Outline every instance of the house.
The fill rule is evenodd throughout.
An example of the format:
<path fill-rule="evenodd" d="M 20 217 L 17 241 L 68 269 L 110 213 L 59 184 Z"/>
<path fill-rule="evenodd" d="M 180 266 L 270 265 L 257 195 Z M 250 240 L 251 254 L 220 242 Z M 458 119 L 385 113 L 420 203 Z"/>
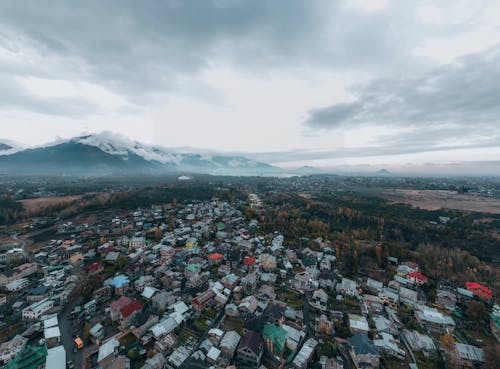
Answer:
<path fill-rule="evenodd" d="M 319 360 L 320 368 L 323 369 L 344 369 L 343 366 L 343 362 L 338 360 L 334 358 L 329 358 L 326 356 L 321 356 Z"/>
<path fill-rule="evenodd" d="M 349 326 L 350 331 L 353 335 L 357 333 L 367 333 L 370 331 L 369 327 L 368 322 L 364 316 L 362 316 L 355 314 L 348 314 Z"/>
<path fill-rule="evenodd" d="M 284 352 L 286 341 L 287 335 L 287 331 L 281 327 L 274 324 L 266 324 L 262 332 L 262 336 L 265 344 L 268 351 L 274 354 L 281 354 Z"/>
<path fill-rule="evenodd" d="M 379 351 L 383 351 L 389 355 L 402 360 L 404 359 L 406 354 L 404 350 L 399 346 L 399 340 L 395 339 L 393 335 L 388 333 L 383 332 L 378 335 L 378 338 L 374 339 L 374 345 Z"/>
<path fill-rule="evenodd" d="M 238 310 L 244 314 L 254 314 L 258 306 L 259 301 L 252 295 L 251 295 L 242 299 L 240 304 L 238 306 Z"/>
<path fill-rule="evenodd" d="M 466 286 L 467 290 L 471 292 L 476 296 L 482 299 L 489 301 L 491 301 L 492 297 L 493 291 L 486 287 L 476 282 L 466 282 Z"/>
<path fill-rule="evenodd" d="M 436 291 L 436 298 L 435 302 L 437 305 L 442 307 L 451 312 L 455 311 L 456 307 L 457 297 L 456 293 L 452 289 L 442 288 L 438 288 Z"/>
<path fill-rule="evenodd" d="M 379 281 L 375 280 L 371 278 L 368 278 L 366 283 L 366 287 L 372 291 L 377 293 L 381 291 L 383 288 L 383 283 Z"/>
<path fill-rule="evenodd" d="M 116 348 L 120 346 L 118 341 L 114 336 L 99 346 L 97 361 L 99 368 L 104 368 L 111 364 L 116 358 L 115 353 Z"/>
<path fill-rule="evenodd" d="M 384 308 L 384 303 L 382 299 L 380 297 L 372 295 L 365 294 L 364 296 L 363 294 L 363 300 L 368 312 L 377 314 L 383 312 Z"/>
<path fill-rule="evenodd" d="M 120 313 L 120 322 L 121 326 L 123 329 L 127 328 L 132 325 L 134 319 L 137 314 L 141 311 L 142 311 L 143 305 L 138 301 L 133 300 L 121 308 Z"/>
<path fill-rule="evenodd" d="M 399 299 L 399 295 L 388 288 L 386 288 L 379 293 L 378 296 L 383 302 L 384 304 L 389 306 L 393 309 L 396 309 L 398 305 Z"/>
<path fill-rule="evenodd" d="M 349 352 L 352 359 L 357 369 L 375 369 L 379 367 L 380 361 L 380 355 L 378 351 L 373 343 L 366 334 L 362 333 L 357 333 L 348 340 L 349 348 Z"/>
<path fill-rule="evenodd" d="M 11 369 L 26 368 L 26 364 L 27 358 L 29 363 L 29 368 L 42 368 L 46 361 L 47 353 L 47 349 L 45 345 L 41 346 L 32 346 L 26 345 L 17 355 L 8 362 L 4 369 Z"/>
<path fill-rule="evenodd" d="M 263 341 L 259 333 L 250 330 L 243 335 L 240 341 L 237 351 L 237 360 L 243 367 L 258 368 L 260 365 L 261 360 L 263 353 Z"/>
<path fill-rule="evenodd" d="M 89 332 L 92 342 L 96 343 L 94 344 L 99 344 L 99 343 L 104 337 L 104 327 L 101 323 L 97 323 L 92 327 L 91 328 Z"/>
<path fill-rule="evenodd" d="M 129 285 L 130 281 L 128 277 L 124 275 L 118 275 L 112 279 L 105 282 L 105 285 L 109 285 L 113 287 L 115 292 L 115 294 L 122 295 L 128 290 Z"/>
<path fill-rule="evenodd" d="M 19 335 L 17 335 L 9 341 L 5 342 L 0 345 L 0 362 L 6 363 L 16 356 L 20 352 L 22 351 L 29 339 Z"/>
<path fill-rule="evenodd" d="M 219 346 L 222 353 L 226 358 L 231 359 L 234 355 L 240 341 L 241 337 L 236 331 L 229 331 L 224 334 L 224 336 L 220 342 Z"/>
<path fill-rule="evenodd" d="M 22 310 L 22 318 L 25 320 L 35 320 L 39 319 L 42 315 L 43 314 L 53 308 L 54 305 L 54 301 L 49 299 L 45 299 L 38 302 L 36 302 Z"/>
<path fill-rule="evenodd" d="M 6 284 L 5 287 L 9 292 L 14 292 L 19 291 L 23 289 L 29 285 L 29 279 L 27 278 L 21 278 L 12 281 Z"/>
<path fill-rule="evenodd" d="M 27 292 L 26 300 L 29 302 L 33 302 L 40 301 L 48 297 L 49 297 L 49 293 L 52 289 L 48 286 L 44 285 L 40 285 L 40 286 L 29 289 Z"/>
<path fill-rule="evenodd" d="M 403 330 L 403 335 L 406 341 L 413 351 L 419 351 L 423 352 L 424 356 L 428 357 L 433 356 L 436 352 L 436 347 L 433 340 L 430 336 L 420 333 L 414 330 L 407 330 Z"/>
<path fill-rule="evenodd" d="M 495 304 L 493 307 L 492 312 L 490 315 L 490 328 L 492 333 L 498 342 L 499 340 L 500 342 L 500 305 Z"/>
<path fill-rule="evenodd" d="M 311 301 L 311 305 L 316 308 L 320 310 L 326 310 L 328 306 L 328 296 L 324 290 L 322 289 L 318 289 L 313 292 L 313 295 Z"/>
<path fill-rule="evenodd" d="M 117 300 L 115 301 L 110 304 L 110 316 L 112 321 L 116 321 L 120 319 L 121 309 L 132 301 L 129 297 L 123 296 L 122 296 Z"/>
<path fill-rule="evenodd" d="M 456 342 L 455 345 L 455 350 L 454 355 L 457 360 L 457 362 L 460 367 L 471 368 L 475 367 L 476 365 L 480 365 L 485 362 L 484 355 L 484 350 L 475 346 L 460 343 Z"/>
<path fill-rule="evenodd" d="M 410 306 L 413 306 L 417 304 L 418 298 L 418 293 L 415 291 L 405 287 L 400 287 L 399 290 L 399 298 L 400 302 Z"/>
<path fill-rule="evenodd" d="M 221 351 L 215 347 L 212 347 L 207 353 L 206 358 L 208 363 L 212 364 L 216 364 L 221 354 Z"/>
<path fill-rule="evenodd" d="M 417 271 L 415 271 L 407 274 L 407 279 L 408 279 L 413 283 L 420 286 L 428 282 L 428 277 Z"/>
<path fill-rule="evenodd" d="M 129 248 L 132 249 L 136 249 L 143 248 L 145 245 L 145 241 L 144 237 L 133 237 L 129 242 Z"/>
<path fill-rule="evenodd" d="M 452 318 L 443 314 L 436 309 L 425 306 L 420 310 L 415 311 L 415 317 L 419 323 L 423 325 L 432 332 L 439 333 L 453 332 L 455 327 L 455 323 Z"/>
<path fill-rule="evenodd" d="M 334 325 L 332 321 L 328 320 L 327 316 L 323 314 L 319 315 L 321 316 L 315 318 L 315 330 L 316 334 L 320 335 L 331 336 L 334 334 Z"/>
<path fill-rule="evenodd" d="M 396 328 L 395 323 L 383 316 L 380 315 L 378 316 L 373 317 L 373 321 L 375 325 L 376 329 L 378 333 L 388 333 L 393 335 L 397 335 L 398 333 L 397 326 Z"/>
<path fill-rule="evenodd" d="M 215 296 L 214 292 L 210 289 L 198 294 L 192 301 L 193 308 L 198 311 L 202 311 L 214 298 Z"/>
<path fill-rule="evenodd" d="M 292 367 L 296 369 L 307 369 L 308 365 L 311 360 L 315 350 L 318 345 L 318 341 L 313 338 L 309 338 L 304 344 L 301 349 L 297 354 L 292 362 Z"/>
<path fill-rule="evenodd" d="M 355 296 L 357 292 L 357 285 L 355 281 L 347 278 L 342 278 L 340 285 L 337 285 L 337 290 L 349 296 Z"/>
<path fill-rule="evenodd" d="M 59 329 L 57 316 L 44 320 L 44 337 L 47 348 L 51 348 L 60 344 L 61 336 L 60 329 Z"/>

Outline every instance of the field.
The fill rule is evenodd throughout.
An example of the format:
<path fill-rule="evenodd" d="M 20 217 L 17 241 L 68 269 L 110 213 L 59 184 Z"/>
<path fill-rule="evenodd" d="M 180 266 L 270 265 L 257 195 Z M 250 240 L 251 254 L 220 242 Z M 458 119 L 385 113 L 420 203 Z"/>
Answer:
<path fill-rule="evenodd" d="M 404 203 L 416 207 L 429 210 L 450 209 L 488 213 L 495 214 L 500 214 L 500 199 L 463 194 L 459 194 L 453 191 L 435 190 L 385 190 L 381 192 L 382 196 L 395 203 Z"/>
<path fill-rule="evenodd" d="M 96 193 L 86 193 L 81 195 L 65 196 L 45 197 L 22 200 L 20 201 L 22 204 L 27 214 L 37 214 L 47 208 L 52 207 L 58 207 L 62 208 L 78 201 L 78 206 L 84 205 L 88 200 L 93 199 L 104 201 L 110 197 L 110 194 Z"/>

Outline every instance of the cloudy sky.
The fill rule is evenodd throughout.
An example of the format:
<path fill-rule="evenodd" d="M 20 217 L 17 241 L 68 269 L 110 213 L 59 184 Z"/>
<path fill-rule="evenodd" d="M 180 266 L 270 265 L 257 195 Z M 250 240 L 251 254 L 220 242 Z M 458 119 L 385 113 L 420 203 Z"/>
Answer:
<path fill-rule="evenodd" d="M 373 0 L 317 1 L 274 0 L 70 1 L 0 1 L 0 137 L 34 145 L 87 132 L 114 131 L 140 141 L 170 147 L 193 147 L 228 152 L 244 152 L 253 157 L 287 166 L 307 164 L 324 166 L 347 165 L 398 165 L 496 161 L 500 156 L 500 1 Z"/>

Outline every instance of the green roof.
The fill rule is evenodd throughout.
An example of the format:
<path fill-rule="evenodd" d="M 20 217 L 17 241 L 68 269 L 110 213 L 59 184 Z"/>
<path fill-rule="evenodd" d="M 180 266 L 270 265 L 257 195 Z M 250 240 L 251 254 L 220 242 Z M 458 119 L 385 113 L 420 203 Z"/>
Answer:
<path fill-rule="evenodd" d="M 222 230 L 226 228 L 226 226 L 224 222 L 219 222 L 217 225 L 217 229 L 220 230 Z"/>
<path fill-rule="evenodd" d="M 45 346 L 35 346 L 37 347 L 30 346 L 26 346 L 15 358 L 9 361 L 5 368 L 6 369 L 33 369 L 45 362 L 47 354 L 47 350 Z"/>
<path fill-rule="evenodd" d="M 280 353 L 284 351 L 287 334 L 287 332 L 282 328 L 273 324 L 265 324 L 262 335 L 265 340 L 268 339 L 272 340 L 275 351 L 280 352 Z"/>
<path fill-rule="evenodd" d="M 201 268 L 201 265 L 199 264 L 190 264 L 186 266 L 186 269 L 191 272 L 194 273 L 198 272 Z"/>

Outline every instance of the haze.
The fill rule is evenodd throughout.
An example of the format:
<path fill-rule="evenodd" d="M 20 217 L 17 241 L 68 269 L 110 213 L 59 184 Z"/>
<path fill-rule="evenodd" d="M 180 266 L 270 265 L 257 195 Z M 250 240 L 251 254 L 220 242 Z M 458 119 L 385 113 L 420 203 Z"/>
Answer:
<path fill-rule="evenodd" d="M 500 2 L 496 1 L 234 1 L 92 1 L 78 2 L 0 1 L 0 138 L 35 145 L 88 132 L 114 131 L 143 142 L 170 147 L 191 147 L 220 152 L 235 152 L 285 167 L 312 165 L 320 167 L 358 166 L 430 169 L 448 167 L 458 171 L 475 172 L 479 166 L 489 173 L 500 174 L 497 159 L 500 153 Z"/>

